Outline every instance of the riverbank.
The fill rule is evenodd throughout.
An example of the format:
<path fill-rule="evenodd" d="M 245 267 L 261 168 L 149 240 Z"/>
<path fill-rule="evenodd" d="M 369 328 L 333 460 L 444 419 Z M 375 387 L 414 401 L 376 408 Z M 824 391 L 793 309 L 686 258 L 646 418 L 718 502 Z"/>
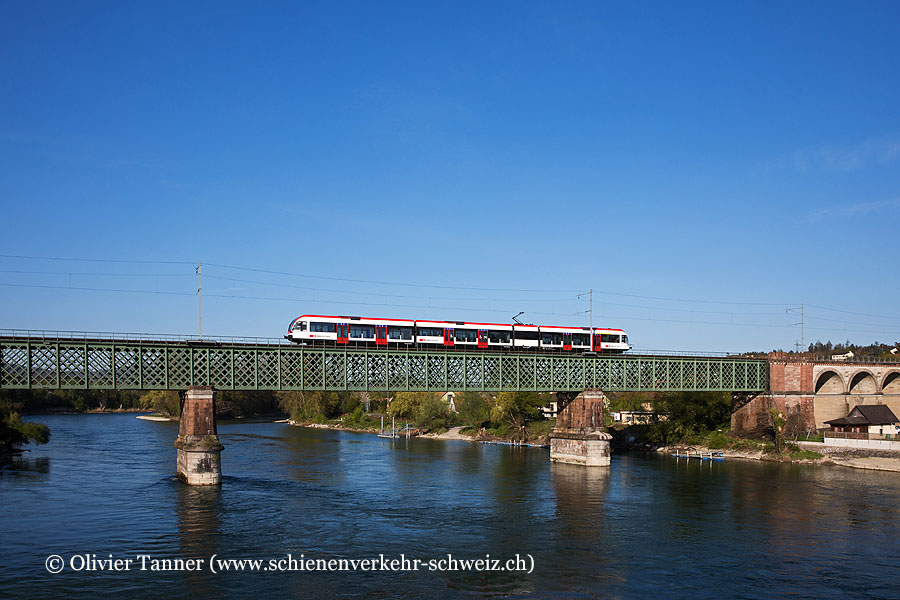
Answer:
<path fill-rule="evenodd" d="M 473 435 L 461 432 L 466 426 L 455 426 L 444 432 L 440 433 L 421 433 L 412 436 L 426 439 L 449 440 L 459 440 L 473 442 L 506 444 L 533 447 L 548 447 L 549 441 L 545 436 L 540 436 L 533 440 L 523 443 L 519 443 L 504 437 L 491 435 L 484 429 Z M 291 420 L 276 421 L 294 426 L 321 429 L 328 429 L 358 433 L 381 434 L 380 428 L 361 428 L 349 427 L 339 424 L 304 423 Z"/>
<path fill-rule="evenodd" d="M 851 468 L 895 472 L 900 472 L 900 453 L 829 447 L 819 442 L 796 442 L 802 453 L 788 452 L 780 455 L 760 449 L 760 450 L 724 448 L 711 449 L 703 446 L 689 446 L 691 452 L 707 453 L 712 452 L 721 453 L 724 459 L 737 459 L 831 466 L 842 466 Z M 671 454 L 687 450 L 688 446 L 674 445 L 656 449 L 660 453 Z"/>

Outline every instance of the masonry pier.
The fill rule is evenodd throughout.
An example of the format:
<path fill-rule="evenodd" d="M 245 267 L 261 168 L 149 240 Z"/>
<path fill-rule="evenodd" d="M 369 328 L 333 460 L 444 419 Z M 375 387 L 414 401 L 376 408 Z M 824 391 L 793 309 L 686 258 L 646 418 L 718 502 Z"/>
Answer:
<path fill-rule="evenodd" d="M 192 386 L 186 390 L 182 406 L 179 434 L 174 444 L 177 449 L 177 477 L 189 485 L 221 485 L 221 453 L 224 447 L 218 439 L 215 415 L 215 390 L 210 386 Z"/>
<path fill-rule="evenodd" d="M 550 436 L 550 462 L 559 462 L 594 467 L 608 467 L 610 463 L 610 449 L 612 436 L 603 431 L 603 404 L 605 397 L 601 390 L 591 389 L 580 394 L 559 411 L 556 424 Z"/>

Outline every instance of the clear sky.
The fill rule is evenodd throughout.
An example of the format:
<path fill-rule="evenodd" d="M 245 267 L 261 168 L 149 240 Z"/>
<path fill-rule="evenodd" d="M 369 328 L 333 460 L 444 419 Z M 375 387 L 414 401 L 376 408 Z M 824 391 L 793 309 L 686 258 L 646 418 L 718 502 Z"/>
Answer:
<path fill-rule="evenodd" d="M 196 261 L 203 261 L 203 334 L 280 337 L 294 316 L 306 313 L 506 322 L 521 310 L 527 323 L 588 325 L 588 301 L 576 295 L 594 288 L 594 325 L 625 328 L 636 348 L 716 351 L 790 349 L 800 339 L 799 306 L 807 304 L 805 340 L 900 341 L 898 250 L 900 199 L 900 3 L 896 2 L 517 2 L 392 2 L 3 2 L 0 13 L 0 328 L 17 328 L 195 334 L 198 328 Z"/>

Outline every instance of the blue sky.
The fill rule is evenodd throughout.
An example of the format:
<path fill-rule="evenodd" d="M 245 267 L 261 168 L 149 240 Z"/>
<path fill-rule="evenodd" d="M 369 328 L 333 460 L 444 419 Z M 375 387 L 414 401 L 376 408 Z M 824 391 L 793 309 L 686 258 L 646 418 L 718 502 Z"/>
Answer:
<path fill-rule="evenodd" d="M 798 307 L 807 304 L 805 340 L 892 341 L 900 339 L 897 235 L 900 218 L 900 5 L 894 2 L 690 3 L 511 2 L 479 3 L 234 3 L 8 2 L 0 5 L 0 201 L 0 328 L 16 328 L 193 334 L 198 330 L 195 262 L 204 261 L 203 334 L 280 337 L 294 315 L 310 313 L 507 322 L 521 310 L 527 323 L 588 324 L 588 302 L 576 294 L 594 288 L 594 324 L 625 328 L 638 349 L 723 350 L 790 348 L 800 339 Z"/>

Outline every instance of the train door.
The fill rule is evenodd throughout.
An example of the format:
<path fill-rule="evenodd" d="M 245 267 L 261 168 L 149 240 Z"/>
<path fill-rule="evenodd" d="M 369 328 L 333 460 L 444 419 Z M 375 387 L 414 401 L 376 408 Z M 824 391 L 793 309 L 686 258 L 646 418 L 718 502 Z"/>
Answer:
<path fill-rule="evenodd" d="M 455 346 L 454 329 L 450 328 L 444 328 L 444 346 Z"/>
<path fill-rule="evenodd" d="M 571 351 L 573 346 L 572 345 L 572 333 L 563 333 L 563 350 L 567 351 Z"/>
<path fill-rule="evenodd" d="M 592 336 L 593 342 L 593 351 L 597 352 L 601 351 L 601 338 L 600 334 L 597 334 Z"/>
<path fill-rule="evenodd" d="M 478 330 L 477 337 L 477 344 L 478 348 L 488 348 L 489 343 L 488 340 L 488 330 Z"/>
<path fill-rule="evenodd" d="M 349 341 L 349 324 L 338 323 L 336 327 L 337 338 L 336 340 L 338 344 L 347 344 Z"/>
<path fill-rule="evenodd" d="M 387 325 L 375 325 L 375 341 L 376 345 L 387 345 Z"/>

